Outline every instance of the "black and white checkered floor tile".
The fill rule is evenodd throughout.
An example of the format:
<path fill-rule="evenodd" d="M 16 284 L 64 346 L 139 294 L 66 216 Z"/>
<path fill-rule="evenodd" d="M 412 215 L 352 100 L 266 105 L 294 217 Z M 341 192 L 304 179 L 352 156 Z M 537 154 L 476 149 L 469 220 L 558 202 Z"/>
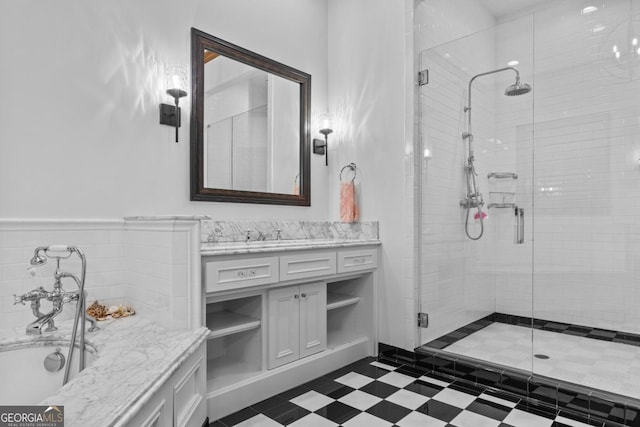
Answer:
<path fill-rule="evenodd" d="M 603 425 L 543 406 L 532 406 L 509 394 L 471 386 L 411 367 L 378 361 L 374 358 L 367 358 L 300 386 L 258 403 L 212 423 L 209 427 L 277 427 L 283 425 L 297 427 L 360 427 L 432 427 L 550 427 Z"/>

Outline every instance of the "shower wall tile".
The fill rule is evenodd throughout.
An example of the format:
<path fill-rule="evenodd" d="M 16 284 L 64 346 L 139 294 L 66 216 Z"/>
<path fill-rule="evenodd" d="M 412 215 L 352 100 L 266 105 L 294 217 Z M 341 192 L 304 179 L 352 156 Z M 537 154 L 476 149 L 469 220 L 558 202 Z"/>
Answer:
<path fill-rule="evenodd" d="M 421 297 L 422 309 L 431 313 L 433 329 L 423 331 L 423 341 L 454 329 L 477 308 L 494 305 L 495 311 L 631 332 L 640 332 L 640 292 L 635 285 L 640 277 L 640 231 L 636 221 L 640 212 L 639 181 L 640 129 L 637 98 L 640 93 L 640 67 L 619 67 L 612 58 L 612 44 L 621 42 L 629 12 L 627 2 L 610 2 L 589 18 L 580 13 L 581 1 L 571 0 L 546 5 L 535 13 L 465 39 L 419 53 L 420 68 L 429 68 L 431 83 L 421 89 L 418 133 L 422 146 L 431 150 L 433 158 L 424 164 Z M 461 169 L 464 156 L 460 135 L 466 128 L 461 110 L 466 100 L 466 87 L 470 75 L 503 66 L 510 59 L 518 59 L 522 79 L 535 87 L 531 95 L 506 99 L 499 94 L 512 77 L 501 75 L 474 83 L 473 131 L 476 144 L 476 162 L 480 187 L 488 202 L 493 191 L 516 192 L 516 203 L 526 211 L 526 244 L 513 245 L 513 214 L 508 210 L 490 209 L 484 238 L 478 242 L 469 242 L 462 233 L 464 221 L 458 203 L 465 193 Z M 431 47 L 455 38 L 455 25 L 465 22 L 464 12 L 454 25 L 447 19 L 431 19 L 456 9 L 456 1 L 444 6 L 437 1 L 424 0 L 416 5 L 416 49 Z M 515 182 L 486 181 L 488 171 L 513 171 L 520 175 Z M 592 31 L 597 21 L 606 24 L 604 32 Z"/>
<path fill-rule="evenodd" d="M 637 244 L 640 236 L 636 224 L 640 213 L 638 167 L 640 148 L 637 99 L 640 89 L 637 68 L 620 68 L 611 54 L 612 44 L 621 43 L 619 28 L 627 28 L 628 2 L 607 2 L 607 7 L 588 17 L 580 13 L 581 2 L 563 0 L 540 10 L 535 17 L 535 66 L 534 87 L 535 111 L 534 120 L 517 119 L 514 109 L 501 109 L 497 111 L 503 134 L 516 135 L 515 155 L 511 163 L 519 175 L 517 192 L 518 200 L 532 215 L 527 216 L 535 234 L 527 234 L 527 246 L 533 251 L 531 258 L 517 256 L 520 248 L 511 248 L 500 253 L 500 263 L 513 273 L 497 280 L 497 311 L 518 314 L 531 313 L 531 306 L 524 296 L 533 294 L 533 316 L 540 318 L 636 333 L 640 331 L 638 309 L 640 299 L 634 285 L 638 279 Z M 498 48 L 507 52 L 522 51 L 522 44 L 506 34 Z M 595 22 L 605 23 L 606 27 L 601 33 L 591 31 Z M 510 161 L 504 155 L 499 161 Z M 532 131 L 534 139 L 526 138 Z"/>

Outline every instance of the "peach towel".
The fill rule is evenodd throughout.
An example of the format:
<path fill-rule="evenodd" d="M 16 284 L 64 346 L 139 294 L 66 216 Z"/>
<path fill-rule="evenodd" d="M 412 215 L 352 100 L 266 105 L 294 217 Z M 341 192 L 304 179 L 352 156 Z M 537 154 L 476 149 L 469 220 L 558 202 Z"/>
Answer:
<path fill-rule="evenodd" d="M 344 223 L 352 223 L 358 221 L 358 210 L 356 200 L 355 185 L 353 181 L 342 182 L 340 186 L 340 220 Z"/>

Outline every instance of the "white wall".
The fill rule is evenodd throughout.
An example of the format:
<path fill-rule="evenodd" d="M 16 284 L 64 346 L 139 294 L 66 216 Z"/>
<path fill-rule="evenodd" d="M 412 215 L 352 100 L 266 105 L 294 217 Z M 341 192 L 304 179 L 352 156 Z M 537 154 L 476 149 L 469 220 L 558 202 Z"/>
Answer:
<path fill-rule="evenodd" d="M 407 144 L 405 130 L 405 82 L 406 62 L 412 55 L 406 48 L 406 35 L 412 31 L 411 25 L 406 26 L 406 16 L 411 10 L 402 2 L 394 0 L 329 0 L 329 105 L 336 118 L 335 134 L 329 135 L 329 167 L 331 195 L 331 216 L 338 219 L 338 177 L 341 168 L 349 162 L 356 162 L 358 170 L 358 187 L 362 220 L 379 220 L 382 245 L 382 266 L 380 270 L 379 307 L 379 338 L 381 342 L 413 349 L 414 322 L 406 324 L 405 317 L 413 318 L 412 259 L 406 260 L 412 246 L 412 221 L 404 216 L 413 210 L 407 206 L 407 173 L 411 172 L 411 160 L 404 155 Z"/>
<path fill-rule="evenodd" d="M 62 0 L 55 3 L 33 0 L 14 2 L 0 0 L 0 47 L 6 67 L 0 67 L 0 78 L 8 84 L 0 109 L 0 218 L 120 218 L 126 215 L 155 214 L 206 214 L 218 219 L 252 220 L 269 219 L 338 219 L 338 174 L 341 166 L 354 160 L 358 165 L 361 219 L 379 221 L 382 246 L 380 339 L 384 342 L 413 349 L 415 331 L 413 281 L 412 136 L 406 122 L 411 105 L 406 94 L 412 71 L 412 1 L 378 0 L 277 0 L 155 1 L 149 0 L 100 2 L 96 0 Z M 312 74 L 312 112 L 315 119 L 330 106 L 340 120 L 329 140 L 330 168 L 325 168 L 322 156 L 312 156 L 312 206 L 308 208 L 189 202 L 189 165 L 188 125 L 180 129 L 180 144 L 173 143 L 173 129 L 158 124 L 158 103 L 171 101 L 162 92 L 162 73 L 166 65 L 189 65 L 189 30 L 192 26 Z M 190 97 L 181 100 L 184 124 L 188 122 Z M 312 122 L 311 136 L 318 137 L 317 124 Z M 327 94 L 329 77 L 332 89 L 330 105 Z"/>
<path fill-rule="evenodd" d="M 0 5 L 0 51 L 2 55 L 0 78 L 5 84 L 0 116 L 0 218 L 120 218 L 126 215 L 153 214 L 207 214 L 223 219 L 326 219 L 328 215 L 328 178 L 320 155 L 312 158 L 312 206 L 308 208 L 198 202 L 189 202 L 189 138 L 190 96 L 181 100 L 183 124 L 178 145 L 173 141 L 174 129 L 158 124 L 158 103 L 173 100 L 163 93 L 163 72 L 166 66 L 178 64 L 190 69 L 190 27 L 194 27 L 304 71 L 312 75 L 312 113 L 319 114 L 327 109 L 327 3 L 319 0 L 232 0 L 198 1 L 139 0 L 135 1 L 61 0 L 54 3 L 40 0 L 13 1 L 1 0 Z M 314 124 L 311 134 L 318 134 Z"/>

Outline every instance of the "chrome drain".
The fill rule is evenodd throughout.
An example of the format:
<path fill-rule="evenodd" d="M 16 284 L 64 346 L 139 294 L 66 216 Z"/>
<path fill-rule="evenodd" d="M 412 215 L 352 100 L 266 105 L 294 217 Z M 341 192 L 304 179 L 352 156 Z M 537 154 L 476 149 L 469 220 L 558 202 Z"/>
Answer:
<path fill-rule="evenodd" d="M 534 357 L 540 359 L 547 360 L 545 359 L 549 359 L 551 358 L 547 355 L 543 354 L 535 354 Z"/>

